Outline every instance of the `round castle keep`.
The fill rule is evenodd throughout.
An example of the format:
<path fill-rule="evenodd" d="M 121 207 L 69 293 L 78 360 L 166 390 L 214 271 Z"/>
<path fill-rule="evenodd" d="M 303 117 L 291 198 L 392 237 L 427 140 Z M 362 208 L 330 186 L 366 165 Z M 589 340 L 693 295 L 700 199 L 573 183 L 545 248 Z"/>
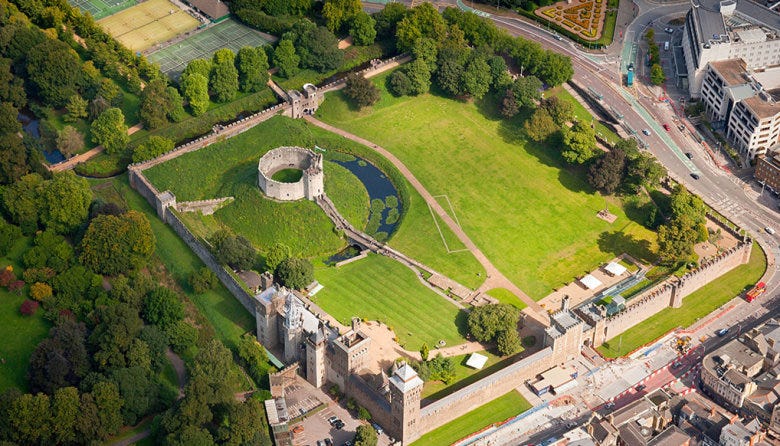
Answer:
<path fill-rule="evenodd" d="M 323 194 L 324 188 L 323 156 L 305 148 L 285 146 L 274 149 L 268 152 L 258 161 L 258 185 L 268 197 L 284 201 L 292 201 L 304 198 L 312 200 Z M 275 173 L 284 169 L 298 169 L 302 171 L 302 176 L 299 181 L 292 183 L 286 183 L 271 179 Z"/>

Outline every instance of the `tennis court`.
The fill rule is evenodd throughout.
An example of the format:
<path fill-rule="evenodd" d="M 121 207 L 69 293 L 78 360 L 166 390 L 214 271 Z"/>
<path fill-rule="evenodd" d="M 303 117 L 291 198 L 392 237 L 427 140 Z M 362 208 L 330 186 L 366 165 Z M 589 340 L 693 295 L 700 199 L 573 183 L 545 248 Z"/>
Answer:
<path fill-rule="evenodd" d="M 148 0 L 98 21 L 99 25 L 107 32 L 132 51 L 142 51 L 159 43 L 167 41 L 179 35 L 199 27 L 199 21 L 172 3 L 168 0 Z"/>
<path fill-rule="evenodd" d="M 199 58 L 210 58 L 218 49 L 229 48 L 235 52 L 245 46 L 257 47 L 269 43 L 261 34 L 231 19 L 228 19 L 179 42 L 149 54 L 147 58 L 152 62 L 159 64 L 161 70 L 172 78 L 176 79 L 191 60 Z"/>
<path fill-rule="evenodd" d="M 101 19 L 138 4 L 138 0 L 67 0 L 71 5 L 77 7 L 83 12 L 89 12 L 96 21 Z"/>

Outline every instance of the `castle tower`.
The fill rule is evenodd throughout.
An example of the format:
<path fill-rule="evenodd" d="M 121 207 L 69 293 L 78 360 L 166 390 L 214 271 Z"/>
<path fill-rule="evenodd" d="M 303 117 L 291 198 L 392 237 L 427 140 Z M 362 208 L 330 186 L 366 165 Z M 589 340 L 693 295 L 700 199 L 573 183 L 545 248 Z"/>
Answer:
<path fill-rule="evenodd" d="M 305 171 L 303 176 L 305 191 L 305 197 L 310 200 L 313 200 L 324 193 L 324 175 L 322 175 L 323 169 L 323 157 L 321 153 L 315 153 L 310 159 L 310 165 Z"/>
<path fill-rule="evenodd" d="M 256 298 L 257 302 L 256 307 L 256 319 L 257 339 L 261 344 L 270 349 L 276 347 L 279 342 L 279 338 L 278 334 L 279 330 L 278 323 L 279 309 L 282 303 L 280 301 L 281 297 L 275 288 L 272 287 L 259 294 Z"/>
<path fill-rule="evenodd" d="M 347 385 L 350 374 L 365 368 L 370 355 L 370 339 L 366 334 L 359 330 L 351 330 L 333 341 L 331 364 L 332 373 L 326 379 L 340 386 L 346 393 L 349 394 L 349 389 Z"/>
<path fill-rule="evenodd" d="M 318 388 L 320 388 L 325 382 L 326 375 L 325 368 L 325 349 L 327 338 L 324 327 L 321 323 L 316 332 L 307 337 L 306 342 L 306 378 L 309 383 Z"/>
<path fill-rule="evenodd" d="M 390 385 L 392 425 L 389 429 L 393 437 L 401 440 L 403 444 L 408 444 L 420 437 L 419 430 L 420 404 L 423 382 L 411 366 L 405 363 L 389 378 Z"/>
<path fill-rule="evenodd" d="M 299 346 L 301 342 L 302 330 L 302 309 L 299 301 L 289 292 L 285 304 L 285 317 L 283 329 L 284 347 L 284 362 L 290 363 L 299 359 Z"/>

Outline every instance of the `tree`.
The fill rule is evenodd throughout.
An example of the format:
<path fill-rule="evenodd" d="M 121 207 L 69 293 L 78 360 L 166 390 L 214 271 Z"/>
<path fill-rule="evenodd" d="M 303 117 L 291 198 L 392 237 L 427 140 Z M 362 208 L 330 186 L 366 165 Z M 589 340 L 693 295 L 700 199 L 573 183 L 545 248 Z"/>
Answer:
<path fill-rule="evenodd" d="M 213 65 L 209 85 L 214 94 L 216 102 L 228 102 L 234 98 L 238 90 L 238 71 L 235 66 L 235 54 L 229 48 L 224 48 L 216 51 L 213 57 Z"/>
<path fill-rule="evenodd" d="M 158 287 L 148 295 L 144 301 L 143 308 L 143 316 L 147 323 L 159 326 L 163 331 L 173 324 L 183 319 L 184 315 L 184 309 L 176 293 L 165 287 Z"/>
<path fill-rule="evenodd" d="M 167 82 L 162 78 L 151 80 L 144 89 L 141 95 L 141 102 L 139 115 L 145 127 L 153 130 L 162 127 L 168 123 L 168 114 L 171 112 L 172 104 L 167 93 Z"/>
<path fill-rule="evenodd" d="M 661 179 L 667 176 L 666 168 L 661 164 L 651 155 L 647 153 L 637 153 L 637 155 L 630 159 L 628 163 L 628 183 L 635 191 L 642 187 L 652 188 L 660 184 Z"/>
<path fill-rule="evenodd" d="M 55 175 L 51 181 L 47 182 L 42 194 L 40 214 L 41 222 L 49 229 L 62 234 L 70 233 L 80 226 L 87 218 L 90 204 L 92 200 L 92 191 L 89 184 L 85 178 L 76 176 L 72 171 L 67 171 Z"/>
<path fill-rule="evenodd" d="M 50 399 L 48 395 L 40 393 L 36 395 L 28 394 L 22 395 L 13 401 L 8 412 L 8 418 L 7 422 L 10 426 L 10 439 L 14 442 L 20 444 L 45 444 L 49 443 L 49 436 L 51 432 L 51 418 Z"/>
<path fill-rule="evenodd" d="M 343 92 L 346 97 L 351 100 L 358 109 L 375 104 L 380 99 L 380 91 L 370 80 L 365 78 L 363 75 L 355 73 L 348 76 Z"/>
<path fill-rule="evenodd" d="M 57 148 L 61 153 L 67 157 L 71 157 L 84 148 L 84 137 L 77 129 L 67 124 L 59 133 L 56 142 Z"/>
<path fill-rule="evenodd" d="M 76 430 L 76 422 L 79 415 L 79 395 L 78 390 L 74 387 L 65 387 L 55 390 L 51 403 L 51 412 L 52 416 L 51 433 L 53 444 L 71 444 L 75 442 L 77 433 Z"/>
<path fill-rule="evenodd" d="M 37 173 L 22 176 L 19 180 L 8 186 L 3 192 L 3 201 L 6 209 L 11 217 L 13 222 L 19 224 L 23 233 L 29 235 L 33 233 L 38 229 L 39 213 L 44 186 L 44 179 Z"/>
<path fill-rule="evenodd" d="M 251 268 L 254 263 L 256 256 L 256 250 L 248 240 L 242 236 L 229 235 L 222 239 L 217 232 L 210 241 L 214 247 L 216 256 L 221 263 L 226 264 L 237 270 L 247 270 Z"/>
<path fill-rule="evenodd" d="M 422 361 L 427 361 L 429 356 L 430 351 L 428 346 L 427 343 L 423 343 L 420 349 L 420 352 Z"/>
<path fill-rule="evenodd" d="M 211 73 L 212 69 L 212 61 L 207 59 L 194 59 L 188 63 L 181 75 L 180 80 L 183 81 L 191 75 L 195 74 L 199 74 L 208 79 Z"/>
<path fill-rule="evenodd" d="M 651 83 L 654 85 L 661 85 L 665 83 L 666 79 L 662 66 L 657 63 L 651 66 L 650 77 Z"/>
<path fill-rule="evenodd" d="M 69 318 L 60 318 L 49 331 L 49 337 L 40 342 L 36 347 L 31 356 L 27 376 L 31 391 L 51 394 L 62 388 L 79 385 L 81 381 L 90 370 L 89 357 L 86 346 L 86 328 L 83 324 Z"/>
<path fill-rule="evenodd" d="M 393 72 L 388 79 L 388 89 L 393 95 L 398 96 L 410 95 L 413 87 L 411 81 L 403 69 L 400 69 Z"/>
<path fill-rule="evenodd" d="M 95 309 L 92 317 L 98 321 L 88 339 L 89 344 L 94 350 L 93 358 L 98 371 L 105 371 L 128 366 L 128 354 L 133 346 L 134 342 L 139 335 L 144 325 L 138 314 L 138 310 L 125 303 L 118 303 L 111 306 L 100 306 Z"/>
<path fill-rule="evenodd" d="M 424 61 L 428 66 L 428 67 L 431 72 L 435 71 L 437 67 L 438 49 L 437 42 L 429 38 L 421 38 L 413 43 L 411 51 L 414 58 Z"/>
<path fill-rule="evenodd" d="M 124 115 L 119 108 L 109 108 L 98 117 L 91 125 L 91 132 L 93 141 L 103 146 L 109 154 L 117 153 L 125 149 L 129 141 Z"/>
<path fill-rule="evenodd" d="M 281 262 L 276 268 L 275 275 L 282 285 L 292 289 L 302 289 L 314 281 L 313 266 L 308 260 L 299 258 L 291 257 Z"/>
<path fill-rule="evenodd" d="M 572 103 L 568 101 L 564 101 L 555 96 L 548 98 L 542 99 L 540 107 L 545 109 L 558 127 L 562 127 L 574 119 L 574 109 Z"/>
<path fill-rule="evenodd" d="M 150 359 L 150 366 L 153 372 L 158 373 L 163 369 L 168 362 L 166 356 L 169 340 L 167 334 L 155 326 L 144 326 L 140 335 L 139 339 L 147 345 Z"/>
<path fill-rule="evenodd" d="M 500 332 L 508 330 L 515 330 L 520 316 L 520 311 L 512 305 L 504 304 L 493 304 L 474 308 L 468 316 L 468 324 L 469 332 L 473 335 L 476 340 L 483 342 L 489 342 L 495 339 Z"/>
<path fill-rule="evenodd" d="M 534 141 L 539 142 L 545 141 L 560 129 L 555 123 L 547 110 L 543 108 L 537 108 L 528 120 L 524 121 L 524 131 L 529 138 Z"/>
<path fill-rule="evenodd" d="M 244 47 L 239 50 L 236 61 L 239 77 L 241 91 L 246 92 L 256 92 L 262 90 L 266 85 L 269 79 L 268 70 L 269 68 L 267 54 L 260 48 Z"/>
<path fill-rule="evenodd" d="M 36 282 L 30 286 L 30 297 L 39 302 L 43 302 L 52 297 L 52 290 L 51 286 L 45 283 Z"/>
<path fill-rule="evenodd" d="M 21 131 L 22 128 L 20 123 L 17 119 L 18 115 L 18 109 L 8 102 L 0 102 L 0 135 L 16 134 Z"/>
<path fill-rule="evenodd" d="M 268 271 L 274 271 L 279 264 L 284 260 L 292 256 L 292 252 L 290 247 L 280 242 L 273 244 L 266 254 L 265 259 L 265 266 Z"/>
<path fill-rule="evenodd" d="M 214 446 L 216 444 L 212 436 L 208 430 L 192 425 L 187 425 L 179 431 L 169 435 L 166 439 L 165 443 L 170 446 Z"/>
<path fill-rule="evenodd" d="M 194 116 L 199 116 L 206 112 L 209 104 L 208 83 L 208 78 L 198 73 L 194 73 L 184 78 L 182 85 L 185 100 L 189 103 L 191 109 Z"/>
<path fill-rule="evenodd" d="M 513 82 L 509 72 L 508 67 L 504 58 L 498 55 L 493 55 L 487 59 L 490 68 L 491 76 L 491 85 L 493 89 L 500 90 L 505 88 Z"/>
<path fill-rule="evenodd" d="M 519 112 L 520 106 L 518 102 L 512 89 L 508 87 L 505 92 L 504 98 L 502 100 L 500 112 L 506 118 L 511 118 L 515 116 Z"/>
<path fill-rule="evenodd" d="M 281 39 L 278 44 L 274 52 L 273 59 L 274 66 L 278 68 L 279 75 L 283 77 L 288 78 L 296 74 L 299 68 L 300 59 L 296 52 L 292 42 L 286 39 Z"/>
<path fill-rule="evenodd" d="M 536 108 L 536 102 L 541 99 L 541 93 L 543 86 L 541 81 L 533 75 L 519 78 L 512 84 L 511 88 L 519 104 L 524 107 L 531 109 Z"/>
<path fill-rule="evenodd" d="M 395 37 L 397 24 L 403 19 L 407 10 L 405 4 L 398 2 L 393 2 L 391 3 L 387 3 L 383 9 L 372 15 L 376 22 L 375 26 L 378 36 L 385 38 L 390 37 Z"/>
<path fill-rule="evenodd" d="M 469 49 L 457 46 L 448 46 L 443 48 L 439 52 L 437 60 L 436 81 L 440 88 L 451 95 L 456 96 L 463 94 L 463 80 L 465 65 L 469 56 Z"/>
<path fill-rule="evenodd" d="M 410 87 L 409 95 L 418 95 L 426 93 L 430 90 L 431 82 L 431 73 L 429 70 L 427 65 L 421 60 L 415 60 L 405 65 L 404 72 L 410 83 Z"/>
<path fill-rule="evenodd" d="M 2 218 L 0 218 L 0 257 L 5 257 L 16 242 L 16 241 L 22 237 L 21 229 L 17 226 L 9 223 Z"/>
<path fill-rule="evenodd" d="M 134 149 L 132 160 L 135 163 L 153 159 L 174 149 L 174 142 L 164 137 L 154 135 L 149 137 L 143 144 L 141 144 Z"/>
<path fill-rule="evenodd" d="M 155 408 L 158 398 L 159 388 L 155 381 L 153 380 L 149 370 L 142 367 L 130 367 L 112 370 L 110 377 L 111 382 L 115 384 L 119 392 L 120 397 L 123 402 L 120 410 L 123 424 L 128 425 L 135 425 L 140 419 L 148 414 L 151 410 Z"/>
<path fill-rule="evenodd" d="M 79 119 L 87 117 L 87 108 L 88 104 L 87 100 L 83 99 L 80 95 L 77 94 L 70 97 L 67 101 L 65 107 L 67 111 L 63 119 L 67 122 L 75 122 Z"/>
<path fill-rule="evenodd" d="M 515 354 L 522 349 L 522 344 L 517 331 L 514 327 L 510 329 L 504 330 L 499 333 L 496 339 L 497 348 L 500 354 L 504 356 Z"/>
<path fill-rule="evenodd" d="M 105 215 L 100 215 L 92 220 L 82 240 L 80 260 L 84 265 L 99 273 L 114 275 L 142 266 L 155 250 L 155 238 L 148 220 L 146 216 L 136 211 L 129 211 L 121 216 Z"/>
<path fill-rule="evenodd" d="M 74 311 L 80 309 L 85 300 L 94 299 L 97 291 L 102 283 L 102 278 L 81 265 L 76 265 L 69 268 L 52 279 L 51 283 L 54 293 L 57 297 L 54 302 L 57 309 Z"/>
<path fill-rule="evenodd" d="M 597 159 L 588 167 L 588 181 L 594 188 L 599 190 L 606 194 L 611 194 L 615 192 L 624 178 L 626 166 L 626 155 L 624 151 L 617 149 L 613 149 Z"/>
<path fill-rule="evenodd" d="M 581 122 L 576 122 L 572 128 L 564 128 L 562 141 L 563 145 L 562 157 L 569 163 L 574 164 L 583 164 L 590 160 L 595 154 L 596 139 L 595 138 L 595 130 L 591 127 Z"/>
<path fill-rule="evenodd" d="M 572 77 L 574 73 L 570 57 L 548 50 L 544 52 L 544 57 L 536 61 L 536 66 L 540 68 L 533 70 L 533 72 L 550 87 L 557 86 L 569 81 Z"/>
<path fill-rule="evenodd" d="M 30 316 L 34 315 L 37 311 L 39 307 L 39 303 L 33 300 L 25 299 L 20 307 L 20 313 L 25 316 Z M 9 284 L 9 289 L 11 287 Z"/>
<path fill-rule="evenodd" d="M 302 67 L 310 68 L 322 73 L 338 68 L 343 61 L 344 55 L 343 51 L 338 48 L 338 38 L 330 31 L 324 27 L 315 27 L 309 26 L 298 35 L 295 44 L 295 48 L 300 58 L 300 63 Z"/>
<path fill-rule="evenodd" d="M 475 99 L 480 99 L 489 91 L 492 78 L 490 72 L 490 68 L 486 60 L 482 57 L 476 56 L 476 52 L 472 52 L 472 55 L 466 64 L 463 71 L 461 80 L 463 93 L 468 95 Z"/>
<path fill-rule="evenodd" d="M 447 35 L 447 23 L 437 9 L 428 2 L 424 2 L 408 11 L 397 25 L 396 29 L 397 47 L 400 52 L 405 52 L 410 50 L 416 40 L 422 37 L 430 38 L 437 42 L 443 42 Z"/>
<path fill-rule="evenodd" d="M 101 381 L 94 385 L 91 393 L 97 410 L 99 426 L 98 437 L 105 440 L 107 437 L 116 433 L 122 425 L 122 421 L 121 410 L 124 403 L 115 384 L 107 381 Z"/>
<path fill-rule="evenodd" d="M 365 12 L 361 10 L 352 19 L 349 32 L 353 39 L 353 44 L 364 46 L 373 44 L 376 38 L 377 33 L 376 28 L 376 21 L 369 15 Z"/>
<path fill-rule="evenodd" d="M 376 432 L 371 425 L 363 425 L 357 426 L 356 435 L 354 441 L 354 446 L 376 446 L 378 441 Z"/>
<path fill-rule="evenodd" d="M 166 89 L 166 95 L 168 114 L 168 119 L 174 122 L 179 122 L 186 118 L 186 113 L 183 106 L 183 99 L 178 90 L 172 86 L 168 86 Z"/>
<path fill-rule="evenodd" d="M 213 339 L 199 350 L 192 367 L 192 377 L 191 382 L 201 378 L 203 387 L 192 393 L 195 398 L 201 398 L 209 404 L 223 404 L 234 400 L 230 377 L 228 371 L 232 370 L 233 360 L 232 353 L 220 341 Z M 191 390 L 188 385 L 187 391 Z"/>
<path fill-rule="evenodd" d="M 322 15 L 325 20 L 328 30 L 334 33 L 341 31 L 344 26 L 352 21 L 362 10 L 362 6 L 359 0 L 325 0 L 322 10 Z"/>
<path fill-rule="evenodd" d="M 696 227 L 696 223 L 691 218 L 686 215 L 682 215 L 659 227 L 657 232 L 658 236 L 659 255 L 666 263 L 671 264 L 689 259 L 693 252 L 693 247 L 699 237 L 699 232 Z"/>
<path fill-rule="evenodd" d="M 208 267 L 204 266 L 197 271 L 193 271 L 190 277 L 189 282 L 193 289 L 197 294 L 201 294 L 216 287 L 219 282 L 216 276 Z"/>
<path fill-rule="evenodd" d="M 16 133 L 11 134 L 0 135 L 0 184 L 12 184 L 16 182 L 23 176 L 30 172 L 30 167 L 28 164 L 26 149 L 21 138 Z"/>
<path fill-rule="evenodd" d="M 217 439 L 223 441 L 227 444 L 261 444 L 260 437 L 263 430 L 264 420 L 257 415 L 263 411 L 260 402 L 256 399 L 249 399 L 242 403 L 233 402 L 228 405 L 226 410 L 222 411 L 221 417 L 223 421 L 217 431 Z"/>
<path fill-rule="evenodd" d="M 27 71 L 33 90 L 46 104 L 57 108 L 64 106 L 69 98 L 78 94 L 78 86 L 82 80 L 82 69 L 81 62 L 75 51 L 66 44 L 59 40 L 47 38 L 40 43 L 29 49 L 27 56 Z"/>
<path fill-rule="evenodd" d="M 691 193 L 681 184 L 677 184 L 673 189 L 670 198 L 670 206 L 672 211 L 673 219 L 682 216 L 686 216 L 696 223 L 702 223 L 705 219 L 706 208 L 702 199 Z"/>

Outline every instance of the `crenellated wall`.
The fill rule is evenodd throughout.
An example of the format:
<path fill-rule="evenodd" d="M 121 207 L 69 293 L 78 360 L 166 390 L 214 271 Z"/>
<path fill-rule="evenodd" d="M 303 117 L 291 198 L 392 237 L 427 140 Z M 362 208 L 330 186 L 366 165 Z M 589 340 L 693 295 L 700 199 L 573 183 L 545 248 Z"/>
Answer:
<path fill-rule="evenodd" d="M 234 200 L 234 197 L 230 196 L 231 197 L 225 197 L 207 200 L 192 201 L 186 202 L 179 202 L 174 205 L 177 211 L 182 212 L 199 212 L 205 215 L 210 215 L 223 206 Z"/>

